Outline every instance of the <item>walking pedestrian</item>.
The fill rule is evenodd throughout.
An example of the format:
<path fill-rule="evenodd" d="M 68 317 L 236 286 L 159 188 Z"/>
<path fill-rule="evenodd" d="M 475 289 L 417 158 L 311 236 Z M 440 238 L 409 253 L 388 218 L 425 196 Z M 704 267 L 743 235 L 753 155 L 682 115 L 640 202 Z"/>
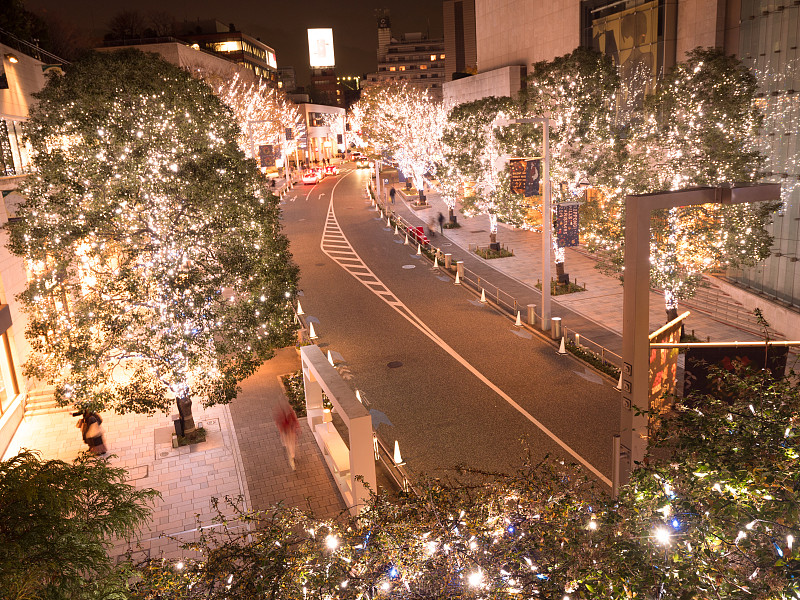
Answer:
<path fill-rule="evenodd" d="M 85 409 L 82 418 L 77 422 L 77 427 L 81 429 L 83 441 L 87 444 L 89 451 L 96 455 L 104 455 L 107 451 L 100 426 L 102 423 L 102 418 L 95 412 Z"/>
<path fill-rule="evenodd" d="M 439 224 L 440 234 L 443 234 L 443 225 L 445 218 L 441 212 L 439 212 L 437 217 L 438 223 Z"/>
<path fill-rule="evenodd" d="M 393 204 L 395 203 L 395 199 L 396 191 L 394 187 L 392 187 L 389 192 L 390 200 L 391 198 L 391 203 Z"/>
<path fill-rule="evenodd" d="M 275 407 L 274 414 L 274 418 L 280 434 L 282 444 L 286 450 L 290 466 L 295 471 L 295 460 L 297 437 L 299 433 L 300 427 L 296 414 L 288 402 L 284 401 Z"/>

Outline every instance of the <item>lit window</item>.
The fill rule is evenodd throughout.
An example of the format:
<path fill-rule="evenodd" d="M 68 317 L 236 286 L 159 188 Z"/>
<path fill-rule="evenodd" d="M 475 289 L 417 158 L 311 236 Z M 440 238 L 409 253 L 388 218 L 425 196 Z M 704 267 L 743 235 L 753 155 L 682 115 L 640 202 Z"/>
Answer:
<path fill-rule="evenodd" d="M 390 66 L 389 69 L 391 71 L 396 71 L 396 67 L 394 66 Z"/>
<path fill-rule="evenodd" d="M 224 42 L 212 44 L 212 48 L 217 51 L 222 52 L 235 52 L 241 50 L 242 48 L 241 42 L 237 41 L 226 41 Z"/>
<path fill-rule="evenodd" d="M 423 64 L 418 67 L 423 70 L 427 69 L 427 65 L 425 64 Z"/>
<path fill-rule="evenodd" d="M 405 71 L 406 69 L 407 68 L 403 65 L 402 65 L 398 67 L 400 71 Z"/>
<path fill-rule="evenodd" d="M 440 54 L 439 57 L 441 59 L 445 59 L 445 54 Z"/>
<path fill-rule="evenodd" d="M 430 56 L 430 60 L 433 61 L 435 61 L 437 58 L 436 54 L 431 54 Z"/>

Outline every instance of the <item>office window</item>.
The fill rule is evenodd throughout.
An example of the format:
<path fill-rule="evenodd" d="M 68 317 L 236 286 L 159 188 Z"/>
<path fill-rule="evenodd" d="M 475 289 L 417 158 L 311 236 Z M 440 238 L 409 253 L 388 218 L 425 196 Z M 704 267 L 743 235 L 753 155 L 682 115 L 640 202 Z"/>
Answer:
<path fill-rule="evenodd" d="M 390 66 L 389 69 L 389 71 L 396 71 L 396 67 L 394 66 Z"/>
<path fill-rule="evenodd" d="M 443 60 L 444 58 L 445 60 L 445 54 L 441 54 L 440 53 L 439 58 Z"/>
<path fill-rule="evenodd" d="M 406 69 L 407 68 L 403 65 L 402 65 L 400 66 L 399 67 L 399 71 L 405 71 Z"/>
<path fill-rule="evenodd" d="M 418 66 L 420 67 L 419 68 L 423 70 L 424 70 L 428 68 L 426 64 L 422 64 Z"/>
<path fill-rule="evenodd" d="M 431 54 L 430 57 L 430 61 L 435 61 L 437 58 L 436 54 Z"/>

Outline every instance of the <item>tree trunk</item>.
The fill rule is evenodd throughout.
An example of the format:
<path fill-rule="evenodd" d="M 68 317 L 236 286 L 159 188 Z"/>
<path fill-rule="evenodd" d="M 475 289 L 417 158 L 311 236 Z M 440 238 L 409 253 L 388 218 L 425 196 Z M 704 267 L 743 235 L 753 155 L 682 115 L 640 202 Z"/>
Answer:
<path fill-rule="evenodd" d="M 192 413 L 192 402 L 191 398 L 188 394 L 177 399 L 176 401 L 182 426 L 184 436 L 194 432 L 196 429 Z"/>
<path fill-rule="evenodd" d="M 456 222 L 456 218 L 454 214 L 454 209 L 453 207 L 449 207 L 449 212 L 448 216 L 449 220 L 450 223 L 454 223 Z"/>

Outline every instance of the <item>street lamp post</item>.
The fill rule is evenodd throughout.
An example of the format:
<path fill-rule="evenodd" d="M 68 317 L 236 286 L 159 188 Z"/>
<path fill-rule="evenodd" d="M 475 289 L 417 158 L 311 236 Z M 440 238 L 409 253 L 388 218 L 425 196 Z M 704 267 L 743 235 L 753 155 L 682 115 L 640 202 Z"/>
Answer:
<path fill-rule="evenodd" d="M 549 126 L 550 119 L 546 117 L 516 118 L 509 120 L 509 124 L 539 123 L 543 126 L 544 184 L 542 231 L 542 319 L 541 326 L 542 330 L 550 329 L 551 313 L 551 255 L 552 233 L 551 196 L 550 167 Z"/>

